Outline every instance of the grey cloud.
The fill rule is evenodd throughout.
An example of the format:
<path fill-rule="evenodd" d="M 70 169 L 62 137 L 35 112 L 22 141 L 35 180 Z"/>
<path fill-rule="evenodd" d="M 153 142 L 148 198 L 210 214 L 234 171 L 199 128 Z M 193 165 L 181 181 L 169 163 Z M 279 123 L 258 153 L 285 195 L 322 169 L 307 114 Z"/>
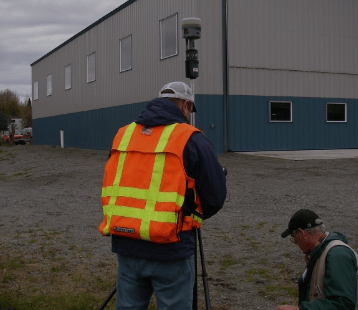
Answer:
<path fill-rule="evenodd" d="M 64 42 L 125 2 L 124 0 L 104 0 L 100 1 L 90 0 L 64 0 L 60 1 L 46 0 L 0 0 L 0 90 L 8 88 L 17 92 L 21 98 L 31 94 L 31 69 L 30 64 L 37 60 Z"/>

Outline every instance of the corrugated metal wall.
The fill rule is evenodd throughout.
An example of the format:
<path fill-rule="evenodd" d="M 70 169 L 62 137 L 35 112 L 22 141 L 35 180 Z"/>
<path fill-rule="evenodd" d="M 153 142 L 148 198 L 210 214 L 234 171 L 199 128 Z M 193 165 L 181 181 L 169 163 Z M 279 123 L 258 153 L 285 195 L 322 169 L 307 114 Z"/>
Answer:
<path fill-rule="evenodd" d="M 203 109 L 212 108 L 215 115 L 220 115 L 222 107 L 221 19 L 221 0 L 212 0 L 209 6 L 205 0 L 137 0 L 94 25 L 60 48 L 51 53 L 32 66 L 32 82 L 39 81 L 39 99 L 33 102 L 33 116 L 35 120 L 34 136 L 46 130 L 45 125 L 58 124 L 79 133 L 83 130 L 74 126 L 89 128 L 84 124 L 87 116 L 88 122 L 94 119 L 89 115 L 96 115 L 99 122 L 107 122 L 106 118 L 114 107 L 138 103 L 142 106 L 147 101 L 158 96 L 159 89 L 167 82 L 177 80 L 186 81 L 190 86 L 190 81 L 185 78 L 185 41 L 182 37 L 181 20 L 186 17 L 196 16 L 202 19 L 202 38 L 196 42 L 196 47 L 199 51 L 200 63 L 200 77 L 195 82 L 195 94 L 212 94 L 217 95 L 215 103 L 212 99 L 202 104 Z M 159 20 L 178 13 L 178 29 L 179 55 L 160 61 L 160 41 Z M 132 70 L 119 73 L 119 40 L 132 34 Z M 196 125 L 206 127 L 209 122 L 217 124 L 208 132 L 209 139 L 221 146 L 222 134 L 223 119 L 203 118 L 210 113 L 204 111 L 198 116 Z M 87 55 L 96 52 L 96 82 L 87 83 Z M 57 144 L 58 129 L 50 128 L 43 139 L 34 139 L 35 143 L 50 144 Z M 72 77 L 72 88 L 65 91 L 64 70 L 71 63 Z M 52 96 L 46 96 L 46 76 L 52 73 L 53 87 Z M 115 126 L 128 123 L 135 119 L 130 112 L 126 117 L 116 118 Z M 49 131 L 53 133 L 55 142 L 50 143 Z M 128 108 L 115 110 L 127 113 Z M 78 114 L 86 111 L 94 111 L 90 113 Z M 78 125 L 71 125 L 67 122 L 74 122 Z M 105 109 L 102 112 L 93 110 Z M 67 129 L 68 135 L 72 134 Z"/>
<path fill-rule="evenodd" d="M 224 124 L 225 118 L 223 83 L 223 45 L 222 36 L 223 0 L 137 0 L 105 17 L 60 48 L 33 65 L 33 82 L 39 80 L 39 99 L 33 102 L 34 123 L 43 125 L 34 129 L 34 133 L 46 131 L 44 124 L 61 124 L 76 134 L 85 128 L 91 132 L 90 125 L 93 121 L 106 122 L 107 118 L 116 124 L 111 128 L 98 124 L 99 135 L 106 135 L 116 127 L 130 122 L 135 118 L 138 107 L 144 106 L 145 102 L 157 96 L 160 88 L 169 81 L 182 80 L 191 83 L 184 77 L 185 43 L 181 33 L 181 20 L 185 17 L 195 16 L 202 19 L 202 38 L 195 43 L 199 52 L 200 74 L 194 85 L 199 113 L 196 118 L 196 125 L 204 131 L 220 153 L 225 149 L 225 129 L 228 128 L 229 150 L 348 148 L 358 147 L 355 137 L 358 133 L 354 123 L 358 116 L 357 106 L 358 102 L 358 59 L 355 54 L 358 49 L 358 0 L 227 0 L 228 10 L 228 87 L 229 91 L 228 124 Z M 159 21 L 178 12 L 178 27 L 179 55 L 165 60 L 160 60 Z M 293 119 L 291 123 L 270 123 L 269 118 L 268 102 L 274 100 L 283 101 L 288 100 L 293 102 Z M 119 73 L 119 40 L 132 34 L 133 70 Z M 339 124 L 321 122 L 326 116 L 325 106 L 327 102 L 346 102 L 348 122 Z M 87 83 L 86 76 L 87 67 L 86 56 L 96 51 L 96 82 Z M 64 91 L 64 67 L 72 64 L 72 89 Z M 46 97 L 46 75 L 53 74 L 53 96 Z M 58 141 L 57 128 L 54 132 L 54 141 Z M 53 123 L 46 121 L 49 116 Z M 113 119 L 111 113 L 118 116 Z M 91 147 L 89 141 L 85 147 Z"/>
<path fill-rule="evenodd" d="M 358 26 L 358 2 L 349 0 L 242 0 L 238 1 L 228 0 L 229 43 L 230 94 L 249 95 L 290 95 L 320 97 L 347 97 L 358 97 L 358 91 L 355 78 L 358 74 L 358 60 L 356 53 L 358 46 L 357 30 Z"/>
<path fill-rule="evenodd" d="M 216 9 L 220 11 L 222 1 L 214 0 L 212 6 L 203 5 L 204 0 L 137 0 L 79 36 L 32 67 L 32 82 L 39 80 L 39 99 L 34 102 L 34 118 L 38 118 L 139 102 L 144 102 L 157 96 L 160 88 L 169 81 L 180 80 L 190 82 L 185 76 L 184 64 L 185 60 L 185 42 L 182 37 L 181 26 L 181 20 L 194 14 L 202 17 L 203 29 L 203 38 L 197 42 L 200 58 L 200 77 L 196 82 L 195 88 L 198 93 L 222 94 L 220 70 L 222 66 L 221 59 L 221 14 L 216 14 Z M 160 61 L 160 46 L 159 21 L 178 12 L 178 25 L 179 55 Z M 119 40 L 132 34 L 133 69 L 122 73 L 119 72 Z M 96 82 L 87 83 L 86 76 L 87 69 L 86 56 L 96 51 Z M 72 64 L 72 89 L 65 91 L 64 84 L 64 69 L 67 64 Z M 46 97 L 46 75 L 53 73 L 53 96 Z M 212 63 L 212 59 L 219 60 Z M 201 79 L 207 76 L 211 78 Z"/>
<path fill-rule="evenodd" d="M 75 147 L 101 149 L 110 149 L 113 138 L 119 128 L 135 120 L 138 114 L 144 109 L 146 102 L 126 105 L 67 114 L 43 118 L 33 119 L 33 135 L 35 144 L 54 145 L 60 145 L 60 130 L 64 131 L 65 143 L 65 147 Z M 214 144 L 218 153 L 222 153 L 224 148 L 223 139 L 214 139 L 218 136 L 223 136 L 223 126 L 221 125 L 223 116 L 221 106 L 217 103 L 222 101 L 222 96 L 212 96 L 198 95 L 196 98 L 196 106 L 201 112 L 197 118 L 197 127 L 201 128 L 205 134 Z"/>
<path fill-rule="evenodd" d="M 356 139 L 358 132 L 358 124 L 357 120 L 358 112 L 358 100 L 353 99 L 331 98 L 289 97 L 261 96 L 240 96 L 236 95 L 230 97 L 230 142 L 231 150 L 238 151 L 286 150 L 333 149 L 358 148 L 358 140 Z M 269 118 L 269 102 L 274 100 L 285 101 L 292 101 L 293 122 L 270 123 Z M 348 118 L 347 122 L 338 123 L 326 122 L 326 106 L 327 102 L 332 103 L 332 102 L 347 103 L 347 112 Z"/>
<path fill-rule="evenodd" d="M 357 102 L 358 94 L 358 58 L 356 54 L 358 47 L 358 2 L 349 0 L 228 0 L 229 72 L 229 116 L 229 149 L 234 150 L 312 149 L 345 148 L 358 148 L 358 142 L 353 137 L 358 134 L 358 129 L 355 123 L 358 118 Z M 293 101 L 293 123 L 269 123 L 268 102 L 271 100 L 283 101 L 288 100 Z M 326 123 L 326 102 L 345 102 L 348 106 L 348 123 Z"/>
<path fill-rule="evenodd" d="M 159 20 L 179 12 L 178 21 L 190 15 L 192 8 L 192 0 L 171 1 L 165 0 L 138 0 L 103 21 L 63 47 L 33 66 L 32 77 L 33 81 L 39 80 L 39 100 L 34 102 L 34 117 L 38 118 L 90 110 L 101 108 L 146 101 L 157 96 L 159 89 L 166 82 L 176 79 L 184 79 L 183 44 L 180 45 L 180 55 L 175 57 L 160 61 Z M 121 73 L 119 69 L 119 40 L 132 34 L 133 70 Z M 96 51 L 96 82 L 87 83 L 86 75 L 87 69 L 86 56 Z M 72 64 L 73 81 L 71 90 L 64 91 L 64 66 Z M 53 73 L 53 96 L 46 97 L 45 80 L 48 73 Z"/>
<path fill-rule="evenodd" d="M 33 119 L 33 140 L 34 144 L 47 145 L 60 145 L 60 131 L 64 131 L 64 141 L 65 147 L 75 147 L 97 149 L 103 149 L 110 150 L 111 144 L 115 135 L 119 128 L 134 120 L 137 116 L 145 107 L 145 103 L 124 105 L 114 107 L 67 114 L 42 118 Z"/>

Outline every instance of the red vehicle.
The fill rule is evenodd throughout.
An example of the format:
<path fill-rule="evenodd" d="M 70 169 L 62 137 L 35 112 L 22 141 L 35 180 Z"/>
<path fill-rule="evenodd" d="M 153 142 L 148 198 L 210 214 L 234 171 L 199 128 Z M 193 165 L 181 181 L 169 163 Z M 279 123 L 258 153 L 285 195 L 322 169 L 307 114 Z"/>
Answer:
<path fill-rule="evenodd" d="M 26 144 L 25 139 L 24 141 L 24 136 L 21 134 L 15 134 L 14 137 L 14 142 L 16 145 L 19 144 L 23 145 Z M 2 141 L 5 142 L 10 143 L 10 137 L 8 133 L 2 136 Z"/>

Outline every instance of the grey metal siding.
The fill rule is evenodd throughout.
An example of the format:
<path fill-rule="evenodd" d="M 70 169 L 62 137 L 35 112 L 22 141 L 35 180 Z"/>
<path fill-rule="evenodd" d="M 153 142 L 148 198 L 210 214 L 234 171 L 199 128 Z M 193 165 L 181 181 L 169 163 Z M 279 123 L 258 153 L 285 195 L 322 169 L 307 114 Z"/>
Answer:
<path fill-rule="evenodd" d="M 191 16 L 193 8 L 193 0 L 170 1 L 166 0 L 154 0 L 148 1 L 140 0 L 133 3 L 109 17 L 63 46 L 32 66 L 32 81 L 39 80 L 39 100 L 34 101 L 34 118 L 39 118 L 82 111 L 146 101 L 157 96 L 160 88 L 169 81 L 176 80 L 186 80 L 184 69 L 185 51 L 184 40 L 181 36 L 180 21 L 185 17 Z M 160 61 L 159 21 L 178 12 L 179 44 L 179 55 Z M 133 69 L 120 74 L 119 65 L 119 39 L 132 34 Z M 87 83 L 86 76 L 86 56 L 96 51 L 96 82 Z M 73 83 L 70 90 L 65 91 L 64 82 L 64 67 L 70 63 L 72 64 Z M 53 96 L 47 98 L 43 91 L 43 86 L 46 76 L 50 71 L 53 75 Z"/>
<path fill-rule="evenodd" d="M 185 17 L 195 16 L 202 19 L 202 38 L 196 42 L 196 47 L 199 51 L 200 69 L 199 79 L 195 80 L 195 91 L 198 100 L 197 105 L 201 113 L 196 123 L 205 130 L 219 152 L 223 151 L 222 79 L 221 12 L 222 0 L 211 0 L 209 6 L 207 0 L 140 0 L 132 1 L 109 14 L 40 59 L 32 64 L 32 81 L 39 80 L 39 99 L 33 102 L 34 129 L 35 143 L 42 144 L 58 144 L 59 130 L 65 130 L 66 144 L 72 146 L 91 147 L 91 143 L 87 140 L 89 135 L 93 138 L 92 148 L 108 148 L 108 142 L 105 138 L 97 140 L 98 135 L 105 136 L 119 126 L 132 121 L 136 115 L 132 110 L 138 112 L 136 102 L 145 102 L 158 96 L 159 89 L 168 81 L 181 80 L 191 84 L 185 77 L 185 42 L 182 37 L 181 20 Z M 179 55 L 160 61 L 160 44 L 159 21 L 174 14 L 178 14 L 178 31 Z M 120 73 L 119 64 L 119 40 L 132 34 L 132 70 Z M 96 81 L 87 84 L 87 55 L 96 52 Z M 53 96 L 46 97 L 45 79 L 48 73 L 53 73 Z M 71 89 L 65 90 L 65 67 L 71 63 L 72 84 Z M 120 121 L 114 121 L 112 113 L 121 113 Z M 213 97 L 201 97 L 201 94 L 212 94 L 217 96 Z M 94 122 L 96 130 L 90 126 Z"/>
<path fill-rule="evenodd" d="M 358 2 L 347 0 L 239 0 L 228 0 L 229 74 L 229 149 L 246 151 L 253 150 L 358 148 L 358 144 L 354 136 L 358 135 L 358 128 L 355 120 L 358 119 L 358 59 L 355 54 L 358 49 Z M 269 123 L 268 104 L 270 100 L 293 101 L 293 123 Z M 325 105 L 329 102 L 348 102 L 348 123 L 326 123 Z"/>
<path fill-rule="evenodd" d="M 181 26 L 182 18 L 194 15 L 202 19 L 202 38 L 196 42 L 200 59 L 200 77 L 195 82 L 195 89 L 197 93 L 208 94 L 222 94 L 221 31 L 221 0 L 210 1 L 212 5 L 207 5 L 207 1 L 199 0 L 185 0 L 177 1 L 154 0 L 150 1 L 136 1 L 97 24 L 37 62 L 32 65 L 32 78 L 34 82 L 38 78 L 40 86 L 44 83 L 44 77 L 51 71 L 55 75 L 54 82 L 54 93 L 52 98 L 47 98 L 41 92 L 34 105 L 34 118 L 77 112 L 97 108 L 127 104 L 144 101 L 157 96 L 159 88 L 170 80 L 185 80 L 190 83 L 185 77 L 184 67 L 185 55 L 185 42 L 182 37 Z M 178 12 L 178 25 L 179 55 L 160 61 L 159 21 Z M 132 33 L 133 69 L 123 73 L 119 73 L 119 40 Z M 96 51 L 96 81 L 92 83 L 86 83 L 86 56 Z M 71 90 L 64 91 L 64 66 L 72 64 L 72 86 Z"/>
<path fill-rule="evenodd" d="M 316 97 L 334 97 L 357 98 L 358 94 L 357 82 L 358 78 L 358 60 L 356 53 L 358 46 L 358 39 L 356 29 L 358 29 L 358 2 L 349 0 L 294 0 L 290 1 L 282 0 L 228 0 L 228 6 L 229 40 L 230 94 L 245 95 L 272 95 L 285 96 L 290 95 Z"/>

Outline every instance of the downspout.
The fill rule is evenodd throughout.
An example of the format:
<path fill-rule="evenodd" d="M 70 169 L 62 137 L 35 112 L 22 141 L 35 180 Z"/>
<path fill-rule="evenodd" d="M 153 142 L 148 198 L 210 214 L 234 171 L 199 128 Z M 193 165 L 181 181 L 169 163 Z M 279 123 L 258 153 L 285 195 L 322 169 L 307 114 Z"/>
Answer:
<path fill-rule="evenodd" d="M 224 150 L 226 153 L 229 149 L 229 90 L 228 81 L 229 77 L 228 72 L 228 13 L 227 9 L 228 5 L 228 0 L 222 0 L 222 53 L 223 57 L 222 61 L 223 63 L 223 90 L 224 122 Z"/>

